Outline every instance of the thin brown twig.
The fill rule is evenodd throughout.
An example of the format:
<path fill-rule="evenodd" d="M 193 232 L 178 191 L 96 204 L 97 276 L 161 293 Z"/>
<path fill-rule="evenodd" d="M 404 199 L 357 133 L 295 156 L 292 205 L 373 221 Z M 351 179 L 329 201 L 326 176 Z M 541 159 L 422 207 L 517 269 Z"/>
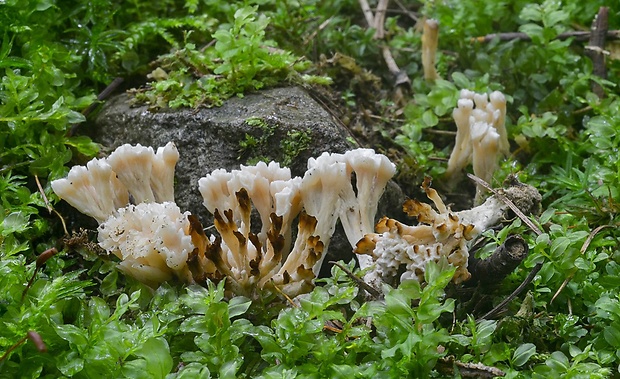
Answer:
<path fill-rule="evenodd" d="M 390 0 L 380 0 L 375 13 L 373 13 L 367 1 L 368 0 L 358 0 L 367 22 L 369 28 L 375 28 L 376 32 L 374 36 L 375 39 L 384 39 L 385 35 L 384 30 L 385 17 L 387 9 Z M 408 87 L 411 82 L 406 72 L 399 68 L 388 46 L 384 44 L 381 48 L 383 57 L 389 71 L 395 77 L 395 86 L 397 89 L 397 98 L 402 98 L 402 92 Z"/>
<path fill-rule="evenodd" d="M 40 193 L 41 194 L 47 209 L 50 214 L 52 212 L 52 208 L 47 198 L 39 180 L 38 175 L 34 174 L 36 184 Z"/>
<path fill-rule="evenodd" d="M 511 301 L 515 298 L 531 283 L 542 267 L 542 263 L 537 263 L 534 267 L 524 281 L 507 297 L 500 303 L 476 321 L 493 317 L 498 313 Z"/>
<path fill-rule="evenodd" d="M 124 79 L 120 77 L 116 77 L 97 97 L 97 101 L 94 102 L 87 107 L 81 112 L 84 116 L 88 116 L 98 106 L 100 102 L 106 99 L 123 83 Z M 72 136 L 76 133 L 78 128 L 81 124 L 77 123 L 73 125 L 67 133 L 68 137 Z"/>
<path fill-rule="evenodd" d="M 404 14 L 405 14 L 410 18 L 416 22 L 418 22 L 419 19 L 414 12 L 409 11 L 402 3 L 401 1 L 397 0 L 394 1 Z"/>
<path fill-rule="evenodd" d="M 467 173 L 467 176 L 476 183 L 479 184 L 489 191 L 508 206 L 528 227 L 538 235 L 542 235 L 542 231 L 509 199 L 499 191 L 496 190 L 483 180 L 474 175 Z"/>
<path fill-rule="evenodd" d="M 298 305 L 294 303 L 294 301 L 286 294 L 279 288 L 275 284 L 272 278 L 271 281 L 273 286 L 279 294 L 281 294 L 294 308 L 298 308 Z"/>
<path fill-rule="evenodd" d="M 338 267 L 345 272 L 346 275 L 351 279 L 356 282 L 357 285 L 368 293 L 376 299 L 381 297 L 381 293 L 377 290 L 352 273 L 352 272 L 345 267 L 339 263 L 334 261 L 329 261 L 329 263 L 334 265 Z"/>
<path fill-rule="evenodd" d="M 40 335 L 35 331 L 31 330 L 26 333 L 26 335 L 11 346 L 10 346 L 0 358 L 0 363 L 7 359 L 11 352 L 12 352 L 20 346 L 29 339 L 35 345 L 36 349 L 40 352 L 47 352 L 47 348 Z"/>
<path fill-rule="evenodd" d="M 51 210 L 58 216 L 61 221 L 65 235 L 67 236 L 69 235 L 65 221 L 61 214 L 56 210 L 54 209 Z"/>
<path fill-rule="evenodd" d="M 487 183 L 483 180 L 469 173 L 467 175 L 470 179 L 484 187 L 495 195 L 499 199 L 503 202 L 533 231 L 538 235 L 542 235 L 542 231 L 509 199 L 500 192 L 494 189 Z M 511 301 L 519 295 L 533 280 L 542 267 L 542 263 L 537 263 L 523 282 L 507 297 L 500 303 L 477 320 L 486 319 L 494 316 L 498 313 Z"/>
<path fill-rule="evenodd" d="M 303 46 L 307 45 L 310 41 L 314 40 L 315 38 L 318 34 L 320 32 L 327 27 L 332 20 L 333 20 L 334 16 L 332 16 L 321 23 L 318 28 L 311 33 L 308 37 L 304 39 Z"/>
<path fill-rule="evenodd" d="M 490 42 L 496 38 L 501 41 L 510 41 L 514 40 L 531 41 L 531 37 L 525 33 L 519 32 L 511 32 L 507 33 L 494 33 L 483 36 L 469 38 L 471 42 L 477 42 L 486 43 Z M 571 31 L 562 33 L 556 36 L 555 39 L 560 40 L 565 40 L 573 37 L 576 41 L 584 42 L 589 40 L 591 33 L 590 31 Z M 608 30 L 606 34 L 606 38 L 613 40 L 620 39 L 620 30 Z"/>

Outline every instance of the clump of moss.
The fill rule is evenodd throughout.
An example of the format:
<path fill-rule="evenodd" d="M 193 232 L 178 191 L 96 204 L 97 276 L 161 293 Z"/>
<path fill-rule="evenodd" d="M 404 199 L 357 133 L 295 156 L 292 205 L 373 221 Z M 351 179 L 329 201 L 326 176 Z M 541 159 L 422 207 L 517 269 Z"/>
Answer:
<path fill-rule="evenodd" d="M 210 106 L 220 106 L 224 100 L 236 95 L 241 97 L 244 93 L 286 82 L 316 82 L 315 77 L 307 75 L 300 75 L 311 63 L 296 56 L 289 52 L 277 49 L 274 42 L 265 38 L 265 30 L 269 23 L 269 18 L 263 15 L 257 16 L 257 7 L 248 6 L 238 9 L 234 14 L 234 21 L 230 24 L 223 24 L 212 35 L 213 41 L 203 47 L 198 47 L 193 43 L 187 42 L 189 35 L 185 35 L 186 41 L 182 47 L 175 48 L 171 53 L 160 56 L 153 64 L 157 67 L 149 76 L 151 80 L 146 87 L 132 91 L 135 103 L 147 104 L 155 108 L 169 108 Z"/>
<path fill-rule="evenodd" d="M 276 161 L 285 166 L 289 166 L 298 157 L 300 153 L 308 149 L 311 142 L 311 136 L 308 131 L 295 129 L 288 130 L 285 137 L 280 139 L 277 149 L 272 149 L 274 145 L 272 139 L 275 135 L 278 128 L 278 124 L 270 123 L 265 119 L 258 117 L 251 117 L 245 120 L 246 123 L 257 130 L 257 135 L 246 133 L 244 139 L 239 142 L 239 153 L 238 160 L 242 160 L 245 156 L 245 164 L 255 164 L 260 161 Z"/>

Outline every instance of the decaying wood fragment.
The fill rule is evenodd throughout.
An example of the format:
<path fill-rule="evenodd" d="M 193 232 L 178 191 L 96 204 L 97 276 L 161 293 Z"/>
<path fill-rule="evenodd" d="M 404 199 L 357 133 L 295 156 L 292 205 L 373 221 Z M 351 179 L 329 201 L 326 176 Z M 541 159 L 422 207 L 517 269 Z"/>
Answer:
<path fill-rule="evenodd" d="M 498 283 L 512 272 L 522 261 L 528 254 L 528 243 L 516 234 L 508 237 L 502 245 L 498 246 L 492 255 L 485 259 L 476 258 L 473 254 L 469 256 L 469 260 L 468 269 L 471 274 L 471 278 L 468 284 L 489 284 Z"/>

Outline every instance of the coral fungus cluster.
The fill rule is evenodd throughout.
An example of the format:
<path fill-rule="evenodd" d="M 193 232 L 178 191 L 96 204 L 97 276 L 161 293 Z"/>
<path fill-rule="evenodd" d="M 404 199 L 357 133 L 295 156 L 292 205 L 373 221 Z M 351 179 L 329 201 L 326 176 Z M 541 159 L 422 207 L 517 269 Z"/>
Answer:
<path fill-rule="evenodd" d="M 175 277 L 186 283 L 200 283 L 226 278 L 228 293 L 253 297 L 266 293 L 281 293 L 291 297 L 309 291 L 320 269 L 338 220 L 342 224 L 348 240 L 357 255 L 361 268 L 366 270 L 365 281 L 378 288 L 382 282 L 392 283 L 409 279 L 423 280 L 426 263 L 444 258 L 457 268 L 453 281 L 459 283 L 470 278 L 467 269 L 469 239 L 505 218 L 507 206 L 492 195 L 485 203 L 471 210 L 451 212 L 427 180 L 422 187 L 435 207 L 410 199 L 404 205 L 405 212 L 417 219 L 419 225 L 411 226 L 384 217 L 373 227 L 379 199 L 396 168 L 386 157 L 368 149 L 355 149 L 342 154 L 325 154 L 308 160 L 308 168 L 303 177 L 292 177 L 289 169 L 274 162 L 241 167 L 231 171 L 218 169 L 200 179 L 198 185 L 205 206 L 213 215 L 217 234 L 207 236 L 197 218 L 188 212 L 182 212 L 174 202 L 174 167 L 180 156 L 171 142 L 156 152 L 150 147 L 123 145 L 105 159 L 94 159 L 85 166 L 73 167 L 66 178 L 53 181 L 52 188 L 57 194 L 83 213 L 99 221 L 98 238 L 100 246 L 120 259 L 119 269 L 152 287 Z M 536 201 L 537 191 L 528 186 L 522 186 L 531 192 L 524 197 Z M 522 191 L 514 188 L 506 190 L 506 195 L 515 197 Z M 260 219 L 260 225 L 252 225 L 253 220 Z"/>
<path fill-rule="evenodd" d="M 489 95 L 475 93 L 468 90 L 461 90 L 457 108 L 452 112 L 457 128 L 457 132 L 455 146 L 450 156 L 446 173 L 447 177 L 452 180 L 469 164 L 473 165 L 474 174 L 488 183 L 491 182 L 493 174 L 497 169 L 499 157 L 509 154 L 509 143 L 505 125 L 506 111 L 506 100 L 504 95 L 498 91 L 493 92 Z M 476 196 L 477 204 L 482 198 L 483 188 L 478 185 Z"/>
<path fill-rule="evenodd" d="M 352 244 L 372 231 L 378 201 L 388 181 L 395 172 L 395 167 L 386 157 L 368 149 L 358 149 L 342 154 L 324 154 L 308 161 L 308 169 L 303 178 L 291 176 L 290 170 L 274 162 L 241 167 L 235 171 L 217 170 L 199 180 L 199 188 L 204 200 L 203 205 L 212 213 L 218 234 L 207 237 L 197 219 L 188 212 L 182 213 L 173 201 L 174 166 L 179 155 L 171 142 L 155 154 L 152 148 L 126 145 L 120 147 L 106 159 L 93 160 L 86 165 L 72 168 L 67 178 L 54 181 L 51 185 L 57 194 L 83 213 L 93 217 L 99 222 L 99 243 L 107 251 L 121 259 L 120 268 L 128 274 L 150 285 L 156 285 L 175 276 L 185 282 L 201 282 L 207 279 L 218 280 L 227 276 L 227 285 L 232 293 L 252 296 L 258 291 L 274 289 L 292 297 L 312 288 L 314 278 L 319 271 L 339 217 Z M 252 227 L 252 207 L 258 212 L 261 227 Z M 297 226 L 296 238 L 292 242 L 293 228 Z"/>

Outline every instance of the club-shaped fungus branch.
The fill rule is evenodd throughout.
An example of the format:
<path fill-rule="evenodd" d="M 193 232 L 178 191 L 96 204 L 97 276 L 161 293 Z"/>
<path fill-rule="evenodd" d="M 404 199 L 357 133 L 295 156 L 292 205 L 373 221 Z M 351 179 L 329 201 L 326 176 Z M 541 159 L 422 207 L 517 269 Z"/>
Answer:
<path fill-rule="evenodd" d="M 466 90 L 462 90 L 457 106 L 453 111 L 453 115 L 457 128 L 457 134 L 454 148 L 450 156 L 446 173 L 448 180 L 454 184 L 468 164 L 472 164 L 475 175 L 487 182 L 491 182 L 494 173 L 497 169 L 499 159 L 509 153 L 509 144 L 505 127 L 506 105 L 506 100 L 502 92 L 496 91 L 489 95 L 479 94 Z M 477 186 L 475 203 L 478 204 L 483 200 L 484 188 Z"/>
<path fill-rule="evenodd" d="M 373 232 L 378 204 L 388 182 L 396 172 L 396 167 L 386 156 L 376 153 L 371 149 L 357 149 L 345 152 L 341 157 L 346 165 L 348 182 L 344 183 L 340 194 L 341 198 L 338 215 L 350 245 L 354 247 L 367 234 Z M 367 268 L 371 263 L 370 258 L 361 254 L 358 258 L 361 268 Z"/>
<path fill-rule="evenodd" d="M 314 217 L 317 221 L 315 232 L 323 244 L 325 249 L 327 249 L 334 231 L 338 217 L 341 201 L 341 192 L 348 186 L 350 186 L 350 177 L 342 154 L 334 154 L 324 153 L 316 159 L 310 158 L 308 162 L 308 169 L 303 177 L 301 190 L 303 205 L 307 214 Z M 314 272 L 318 273 L 323 259 L 319 259 L 314 268 Z"/>
<path fill-rule="evenodd" d="M 422 43 L 422 61 L 425 81 L 434 81 L 440 78 L 436 68 L 436 57 L 439 35 L 439 23 L 433 19 L 424 20 L 423 29 L 423 34 L 421 39 Z"/>
<path fill-rule="evenodd" d="M 491 196 L 481 205 L 469 210 L 454 212 L 447 208 L 435 190 L 430 187 L 430 182 L 426 179 L 422 187 L 435 207 L 415 200 L 407 200 L 402 209 L 410 216 L 417 218 L 418 224 L 414 226 L 409 226 L 392 219 L 382 218 L 377 225 L 375 233 L 368 234 L 357 243 L 355 253 L 371 256 L 373 263 L 363 280 L 377 289 L 383 281 L 394 285 L 403 280 L 415 279 L 423 282 L 426 263 L 436 261 L 445 256 L 449 262 L 457 268 L 452 281 L 457 284 L 469 279 L 470 275 L 467 269 L 469 254 L 468 242 L 484 231 L 500 223 L 509 216 L 510 207 L 495 196 Z M 516 183 L 506 189 L 500 190 L 502 195 L 511 200 L 526 214 L 538 212 L 541 196 L 535 188 L 520 183 Z"/>

